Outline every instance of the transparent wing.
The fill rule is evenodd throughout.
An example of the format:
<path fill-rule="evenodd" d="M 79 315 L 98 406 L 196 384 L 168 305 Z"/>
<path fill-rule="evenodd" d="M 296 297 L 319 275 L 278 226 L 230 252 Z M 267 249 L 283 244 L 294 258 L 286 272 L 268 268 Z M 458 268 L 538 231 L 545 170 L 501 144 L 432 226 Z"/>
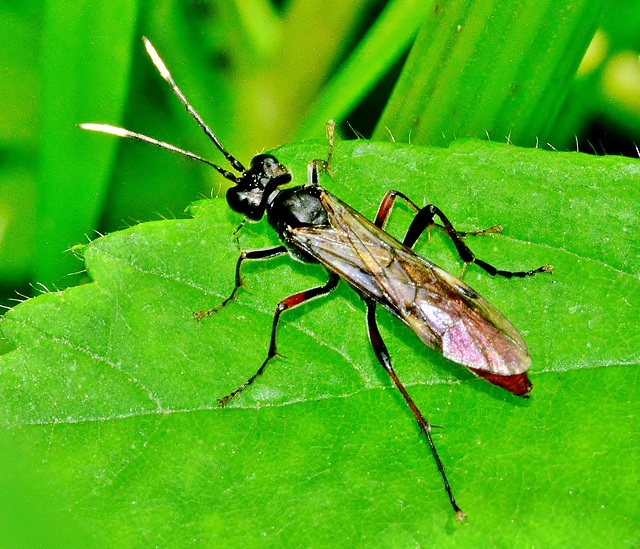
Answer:
<path fill-rule="evenodd" d="M 470 368 L 481 375 L 485 372 L 499 376 L 511 376 L 525 372 L 531 363 L 527 347 L 522 337 L 512 324 L 494 307 L 464 282 L 421 257 L 330 193 L 324 191 L 320 197 L 329 217 L 330 227 L 301 227 L 290 230 L 290 236 L 297 245 L 356 288 L 374 299 L 409 325 L 426 345 L 440 350 L 446 358 Z"/>

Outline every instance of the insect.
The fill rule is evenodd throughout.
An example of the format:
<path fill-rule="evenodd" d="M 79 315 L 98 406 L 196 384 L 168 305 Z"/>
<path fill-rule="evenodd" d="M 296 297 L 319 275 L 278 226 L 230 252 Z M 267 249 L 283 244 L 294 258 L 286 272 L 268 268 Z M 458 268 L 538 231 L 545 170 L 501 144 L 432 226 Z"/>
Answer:
<path fill-rule="evenodd" d="M 293 180 L 289 170 L 272 155 L 260 154 L 254 157 L 247 168 L 225 149 L 187 100 L 149 40 L 144 38 L 145 47 L 156 68 L 188 111 L 238 174 L 233 173 L 195 154 L 158 140 L 121 128 L 103 124 L 81 124 L 80 128 L 143 141 L 208 164 L 233 183 L 225 195 L 229 206 L 250 220 L 259 221 L 265 216 L 282 241 L 282 245 L 261 249 L 242 251 L 236 263 L 234 288 L 228 298 L 211 310 L 193 313 L 197 321 L 217 312 L 235 299 L 242 285 L 241 268 L 245 261 L 269 259 L 287 253 L 304 262 L 321 264 L 329 275 L 325 284 L 289 296 L 279 302 L 274 315 L 267 357 L 255 373 L 231 393 L 218 400 L 221 407 L 254 382 L 277 354 L 277 329 L 282 313 L 315 298 L 331 294 L 341 279 L 347 282 L 364 300 L 369 335 L 375 355 L 405 399 L 430 447 L 456 518 L 463 521 L 466 516 L 457 504 L 431 435 L 432 425 L 423 415 L 396 374 L 376 321 L 376 307 L 381 305 L 410 327 L 427 346 L 439 350 L 446 358 L 465 366 L 479 376 L 517 395 L 528 397 L 532 387 L 526 372 L 531 363 L 528 348 L 519 332 L 502 314 L 468 285 L 415 253 L 412 248 L 422 233 L 436 224 L 435 217 L 440 219 L 442 228 L 451 239 L 465 265 L 473 263 L 492 275 L 523 277 L 553 270 L 549 264 L 529 271 L 515 272 L 500 270 L 476 257 L 462 239 L 467 233 L 456 231 L 442 211 L 433 204 L 420 208 L 405 195 L 393 190 L 385 194 L 373 223 L 318 184 L 320 173 L 330 168 L 334 148 L 333 126 L 329 123 L 329 152 L 327 160 L 313 160 L 308 165 L 308 182 L 303 185 L 284 187 Z M 394 204 L 399 199 L 404 201 L 416 214 L 402 242 L 398 241 L 384 230 Z"/>

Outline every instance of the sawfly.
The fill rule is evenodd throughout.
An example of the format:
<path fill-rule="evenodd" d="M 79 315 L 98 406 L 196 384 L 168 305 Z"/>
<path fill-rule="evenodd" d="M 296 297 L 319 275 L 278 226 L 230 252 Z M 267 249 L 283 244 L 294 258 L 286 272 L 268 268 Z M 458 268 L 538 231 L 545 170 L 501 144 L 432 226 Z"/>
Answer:
<path fill-rule="evenodd" d="M 476 257 L 463 240 L 468 233 L 458 232 L 440 209 L 433 205 L 420 208 L 405 195 L 393 190 L 385 194 L 373 223 L 318 184 L 321 171 L 329 171 L 333 152 L 333 123 L 328 123 L 329 151 L 328 160 L 314 160 L 308 163 L 307 184 L 287 187 L 292 180 L 290 171 L 271 154 L 259 154 L 253 158 L 248 168 L 227 151 L 187 100 L 149 40 L 144 38 L 145 47 L 154 65 L 187 110 L 227 160 L 236 173 L 227 170 L 195 154 L 158 140 L 121 128 L 103 124 L 81 124 L 80 128 L 143 141 L 210 165 L 234 185 L 226 192 L 227 205 L 250 220 L 259 221 L 266 215 L 268 222 L 280 237 L 283 244 L 263 249 L 242 251 L 236 263 L 234 288 L 229 297 L 212 310 L 193 313 L 197 321 L 214 313 L 233 301 L 242 285 L 241 267 L 245 261 L 266 259 L 288 254 L 303 262 L 321 264 L 329 274 L 325 284 L 291 295 L 278 303 L 274 315 L 267 357 L 255 373 L 234 391 L 218 400 L 221 407 L 254 382 L 277 353 L 276 335 L 281 313 L 318 297 L 329 295 L 342 279 L 356 291 L 365 303 L 368 331 L 375 355 L 405 399 L 429 445 L 457 519 L 463 520 L 465 515 L 457 504 L 431 435 L 432 425 L 423 415 L 394 371 L 388 351 L 377 326 L 376 307 L 381 305 L 411 328 L 428 347 L 438 350 L 448 359 L 464 366 L 482 378 L 515 394 L 526 397 L 533 388 L 526 372 L 532 363 L 526 343 L 514 326 L 493 306 L 468 285 L 414 252 L 411 248 L 424 231 L 434 226 L 442 228 L 451 239 L 465 265 L 473 263 L 492 275 L 524 277 L 552 270 L 550 264 L 528 271 L 512 272 L 498 269 Z M 394 204 L 400 198 L 416 213 L 402 242 L 387 234 L 385 227 Z"/>

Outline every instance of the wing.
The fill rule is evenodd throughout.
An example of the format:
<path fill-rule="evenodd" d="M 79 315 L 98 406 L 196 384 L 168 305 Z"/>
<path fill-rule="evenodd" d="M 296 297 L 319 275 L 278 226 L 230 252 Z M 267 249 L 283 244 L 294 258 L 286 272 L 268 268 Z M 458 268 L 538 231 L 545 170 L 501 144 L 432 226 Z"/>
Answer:
<path fill-rule="evenodd" d="M 531 387 L 525 373 L 531 362 L 527 347 L 522 337 L 512 324 L 494 307 L 464 282 L 421 257 L 330 193 L 323 191 L 320 198 L 329 218 L 330 227 L 302 227 L 290 229 L 290 235 L 295 244 L 318 260 L 330 270 L 336 273 L 358 290 L 373 298 L 409 325 L 425 344 L 441 351 L 446 358 L 463 365 L 490 381 L 518 394 L 526 394 Z"/>

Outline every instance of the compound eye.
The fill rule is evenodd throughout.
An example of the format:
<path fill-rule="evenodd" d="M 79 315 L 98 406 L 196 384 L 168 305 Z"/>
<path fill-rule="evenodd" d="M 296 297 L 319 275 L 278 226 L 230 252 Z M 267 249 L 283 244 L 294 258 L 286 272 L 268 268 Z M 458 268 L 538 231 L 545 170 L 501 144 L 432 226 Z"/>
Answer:
<path fill-rule="evenodd" d="M 252 172 L 259 179 L 265 178 L 269 180 L 275 179 L 289 174 L 288 169 L 284 166 L 272 155 L 258 155 L 252 159 L 249 171 Z"/>

